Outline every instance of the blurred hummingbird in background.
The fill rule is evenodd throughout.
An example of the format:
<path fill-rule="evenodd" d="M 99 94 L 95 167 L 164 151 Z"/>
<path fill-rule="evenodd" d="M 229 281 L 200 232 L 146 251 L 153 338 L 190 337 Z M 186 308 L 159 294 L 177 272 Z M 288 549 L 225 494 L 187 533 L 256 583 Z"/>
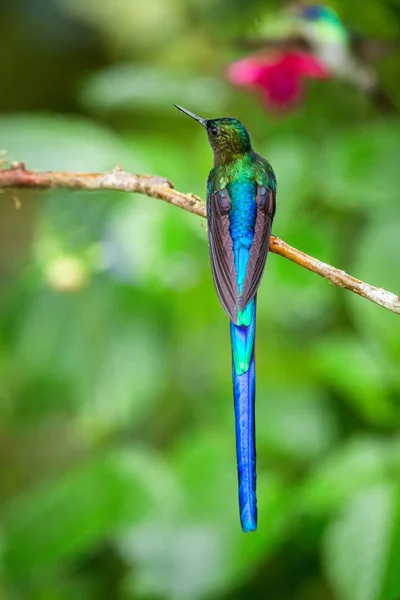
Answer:
<path fill-rule="evenodd" d="M 206 130 L 215 160 L 207 182 L 207 213 L 209 246 L 213 279 L 219 299 L 230 320 L 230 332 L 232 352 L 232 365 L 240 516 L 243 532 L 254 531 L 257 527 L 255 422 L 255 359 L 256 295 L 262 276 L 268 252 L 272 225 L 275 212 L 277 184 L 274 172 L 269 162 L 253 151 L 247 130 L 238 120 L 231 118 L 204 119 L 175 104 L 175 107 L 201 124 Z"/>
<path fill-rule="evenodd" d="M 297 1 L 281 12 L 277 19 L 269 23 L 266 34 L 256 38 L 246 38 L 239 41 L 242 46 L 260 50 L 257 54 L 230 64 L 227 73 L 228 80 L 237 85 L 257 88 L 264 91 L 267 106 L 272 109 L 287 109 L 299 102 L 302 98 L 304 91 L 303 79 L 340 79 L 353 85 L 368 95 L 378 107 L 388 112 L 397 111 L 388 95 L 380 88 L 373 62 L 400 48 L 399 40 L 388 40 L 370 39 L 352 34 L 345 26 L 335 11 L 327 5 Z"/>

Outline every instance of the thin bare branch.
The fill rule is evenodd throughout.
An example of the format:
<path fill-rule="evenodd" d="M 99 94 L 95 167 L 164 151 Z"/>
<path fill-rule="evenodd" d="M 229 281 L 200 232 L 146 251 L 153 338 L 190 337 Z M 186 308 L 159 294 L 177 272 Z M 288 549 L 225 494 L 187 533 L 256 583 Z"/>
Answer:
<path fill-rule="evenodd" d="M 102 173 L 55 172 L 27 171 L 23 163 L 12 163 L 11 168 L 0 170 L 0 189 L 8 189 L 25 188 L 45 190 L 52 189 L 60 189 L 96 191 L 103 190 L 133 192 L 139 193 L 165 201 L 187 211 L 202 217 L 206 217 L 206 205 L 199 197 L 192 194 L 184 194 L 173 189 L 173 184 L 167 179 L 156 176 L 129 174 L 118 167 L 110 172 Z M 400 297 L 382 288 L 378 288 L 355 278 L 336 268 L 304 253 L 294 248 L 275 236 L 271 236 L 270 245 L 270 251 L 280 255 L 305 268 L 321 276 L 335 285 L 351 291 L 395 313 L 400 314 Z"/>

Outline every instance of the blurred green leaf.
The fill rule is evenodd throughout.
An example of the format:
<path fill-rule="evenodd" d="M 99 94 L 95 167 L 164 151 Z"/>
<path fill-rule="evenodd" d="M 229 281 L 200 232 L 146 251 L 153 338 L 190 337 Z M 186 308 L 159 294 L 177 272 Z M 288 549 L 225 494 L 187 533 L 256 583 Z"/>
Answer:
<path fill-rule="evenodd" d="M 172 105 L 175 103 L 190 107 L 203 113 L 220 109 L 225 104 L 227 97 L 227 91 L 226 86 L 220 79 L 208 77 L 194 79 L 193 77 L 177 74 L 176 70 L 169 72 L 165 70 L 139 68 L 127 64 L 125 65 L 116 65 L 93 76 L 87 81 L 82 91 L 82 101 L 84 105 L 97 110 L 130 110 L 140 108 L 168 111 L 172 116 L 176 110 Z M 210 89 L 214 90 L 210 96 Z"/>
<path fill-rule="evenodd" d="M 327 572 L 339 598 L 346 600 L 396 600 L 400 593 L 400 582 L 398 576 L 400 565 L 400 487 L 393 484 L 382 484 L 362 492 L 352 500 L 338 519 L 334 521 L 327 531 L 325 543 L 325 561 Z"/>
<path fill-rule="evenodd" d="M 226 582 L 225 571 L 229 558 L 227 545 L 219 529 L 208 523 L 198 522 L 194 524 L 177 522 L 171 524 L 156 521 L 132 530 L 121 539 L 120 546 L 124 558 L 134 566 L 134 572 L 126 579 L 124 587 L 132 595 L 141 597 L 152 596 L 174 600 L 180 600 L 204 598 L 220 589 L 224 589 Z"/>
<path fill-rule="evenodd" d="M 309 514 L 329 514 L 339 509 L 359 492 L 375 484 L 388 481 L 392 478 L 397 479 L 400 471 L 398 462 L 399 450 L 399 439 L 390 440 L 369 436 L 351 438 L 346 444 L 339 447 L 317 465 L 306 480 L 299 498 L 302 509 Z"/>
<path fill-rule="evenodd" d="M 150 322 L 146 322 L 143 310 L 140 320 L 124 302 L 123 293 L 118 296 L 106 287 L 104 282 L 71 296 L 66 296 L 45 290 L 33 297 L 22 321 L 19 335 L 14 352 L 19 367 L 23 366 L 23 377 L 18 378 L 16 373 L 10 374 L 17 388 L 21 390 L 44 380 L 61 387 L 58 398 L 58 403 L 54 403 L 54 391 L 50 386 L 42 401 L 44 408 L 61 411 L 72 402 L 78 421 L 88 435 L 96 438 L 117 427 L 125 427 L 131 422 L 137 428 L 143 416 L 147 414 L 157 400 L 165 380 L 165 368 L 160 345 L 155 343 L 156 332 Z M 22 397 L 20 406 L 16 405 L 16 414 L 31 414 L 35 407 Z M 75 324 L 80 323 L 78 327 L 70 328 L 71 319 Z M 47 320 L 47 327 L 43 330 L 44 314 Z M 58 351 L 61 338 L 63 342 L 62 352 Z"/>
<path fill-rule="evenodd" d="M 132 149 L 128 150 L 119 137 L 106 127 L 84 118 L 60 115 L 39 116 L 34 114 L 20 114 L 0 118 L 0 144 L 7 152 L 8 156 L 11 160 L 24 161 L 29 169 L 55 170 L 97 171 L 110 170 L 118 164 L 131 165 L 136 172 L 146 172 L 147 168 L 139 154 Z"/>
<path fill-rule="evenodd" d="M 255 535 L 244 535 L 241 530 L 237 502 L 236 468 L 233 441 L 222 435 L 209 435 L 199 432 L 193 434 L 190 439 L 179 444 L 174 453 L 172 464 L 185 492 L 185 503 L 180 511 L 166 520 L 157 519 L 134 528 L 120 537 L 119 546 L 123 556 L 136 569 L 126 583 L 128 589 L 140 595 L 154 595 L 173 600 L 202 598 L 248 578 L 256 565 L 266 553 L 272 552 L 282 538 L 286 522 L 290 513 L 290 501 L 279 479 L 269 474 L 259 473 L 258 495 L 259 499 L 259 529 Z"/>
<path fill-rule="evenodd" d="M 296 461 L 307 461 L 317 457 L 328 450 L 333 444 L 337 435 L 337 424 L 334 413 L 327 404 L 326 399 L 316 390 L 296 388 L 291 389 L 286 387 L 279 388 L 265 385 L 258 391 L 257 414 L 257 434 L 259 449 L 264 448 L 290 458 Z"/>
<path fill-rule="evenodd" d="M 313 361 L 315 368 L 315 372 L 322 380 L 324 384 L 330 386 L 342 395 L 359 414 L 373 423 L 389 425 L 399 419 L 398 409 L 389 400 L 387 388 L 387 379 L 390 372 L 386 359 L 371 341 L 368 345 L 355 337 L 331 335 L 317 345 L 313 351 Z"/>
<path fill-rule="evenodd" d="M 351 209 L 358 208 L 366 212 L 374 211 L 378 206 L 396 202 L 400 185 L 400 175 L 396 158 L 398 139 L 400 132 L 400 128 L 397 121 L 366 125 L 329 138 L 329 151 L 320 154 L 325 162 L 321 162 L 320 181 L 327 198 L 331 204 L 341 209 Z"/>
<path fill-rule="evenodd" d="M 161 514 L 167 504 L 179 505 L 179 489 L 164 463 L 144 450 L 115 450 L 58 476 L 56 480 L 29 491 L 22 497 L 14 500 L 2 511 L 1 522 L 4 543 L 3 556 L 6 577 L 22 578 L 33 575 L 42 569 L 56 566 L 63 560 L 75 558 L 90 550 L 96 542 L 109 539 L 121 528 L 144 519 L 156 505 Z"/>
<path fill-rule="evenodd" d="M 116 45 L 128 48 L 144 47 L 151 52 L 156 48 L 165 53 L 174 36 L 179 36 L 185 24 L 185 12 L 180 2 L 173 0 L 165 0 L 158 2 L 156 11 L 152 3 L 144 4 L 139 0 L 118 0 L 118 10 L 115 9 L 115 5 L 107 0 L 97 0 L 95 8 L 91 0 L 58 0 L 58 5 L 63 8 L 76 19 L 80 19 L 88 23 L 99 31 L 107 40 L 112 42 L 112 48 Z"/>
<path fill-rule="evenodd" d="M 275 135 L 271 140 L 270 133 L 262 137 L 267 140 L 257 151 L 268 159 L 274 168 L 278 183 L 278 208 L 274 222 L 274 228 L 281 236 L 288 235 L 284 232 L 289 226 L 292 231 L 296 222 L 296 229 L 301 231 L 302 226 L 298 224 L 298 219 L 303 219 L 305 211 L 307 214 L 307 200 L 314 191 L 318 180 L 318 174 L 309 168 L 313 158 L 313 144 L 308 140 L 301 139 L 296 135 Z M 260 131 L 255 130 L 255 135 L 260 135 Z"/>

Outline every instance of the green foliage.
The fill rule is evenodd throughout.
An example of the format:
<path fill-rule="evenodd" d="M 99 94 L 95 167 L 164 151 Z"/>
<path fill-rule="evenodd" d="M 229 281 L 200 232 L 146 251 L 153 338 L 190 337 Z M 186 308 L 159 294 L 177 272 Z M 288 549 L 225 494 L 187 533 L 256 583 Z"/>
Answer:
<path fill-rule="evenodd" d="M 90 109 L 108 111 L 142 109 L 165 109 L 165 105 L 172 105 L 178 96 L 183 104 L 193 106 L 203 111 L 216 111 L 226 100 L 227 93 L 226 86 L 220 79 L 210 77 L 195 79 L 188 75 L 179 77 L 173 70 L 169 71 L 152 69 L 139 69 L 133 66 L 125 65 L 119 65 L 102 72 L 88 81 L 82 91 L 82 100 Z M 212 98 L 207 90 L 213 89 Z M 162 94 L 158 93 L 162 87 Z"/>
<path fill-rule="evenodd" d="M 17 115 L 15 116 L 3 116 L 0 120 L 0 133 L 2 147 L 7 150 L 7 156 L 12 160 L 26 161 L 31 169 L 54 170 L 103 170 L 109 168 L 116 161 L 131 161 L 139 164 L 141 170 L 146 170 L 145 163 L 139 157 L 129 152 L 121 139 L 106 127 L 84 118 L 56 116 Z"/>
<path fill-rule="evenodd" d="M 160 504 L 165 467 L 155 464 L 148 451 L 134 452 L 129 450 L 109 453 L 86 464 L 69 470 L 68 474 L 55 478 L 52 482 L 26 494 L 11 506 L 3 515 L 3 533 L 4 537 L 3 556 L 5 572 L 11 577 L 34 576 L 44 568 L 56 565 L 61 561 L 80 554 L 99 540 L 137 519 L 146 517 L 154 504 Z M 156 489 L 153 482 L 156 478 L 159 484 Z"/>
<path fill-rule="evenodd" d="M 0 195 L 0 423 L 0 597 L 6 600 L 174 600 L 268 598 L 278 600 L 396 600 L 400 595 L 400 445 L 399 441 L 400 355 L 399 317 L 332 285 L 280 257 L 270 255 L 258 302 L 257 363 L 257 409 L 259 529 L 255 535 L 242 535 L 238 518 L 228 325 L 212 286 L 204 222 L 154 199 L 115 193 L 17 192 Z M 398 266 L 400 232 L 398 147 L 400 118 L 378 113 L 360 93 L 337 82 L 313 84 L 305 104 L 287 116 L 269 116 L 254 97 L 230 88 L 222 77 L 227 63 L 241 54 L 231 39 L 261 29 L 278 3 L 165 0 L 157 3 L 126 0 L 50 0 L 46 3 L 11 3 L 0 23 L 0 68 L 4 93 L 0 99 L 0 146 L 11 160 L 25 161 L 28 168 L 103 171 L 121 164 L 127 171 L 159 174 L 171 178 L 177 189 L 203 195 L 211 158 L 203 131 L 182 118 L 172 106 L 174 101 L 207 117 L 234 116 L 246 122 L 256 149 L 270 159 L 278 176 L 278 208 L 273 232 L 302 250 L 378 286 L 399 292 Z M 334 3 L 355 30 L 396 40 L 400 27 L 397 2 L 345 2 Z M 378 63 L 379 76 L 399 107 L 399 54 Z"/>
<path fill-rule="evenodd" d="M 369 489 L 352 500 L 343 513 L 328 529 L 327 534 L 325 555 L 329 572 L 340 597 L 346 600 L 393 599 L 398 598 L 400 587 L 398 575 L 400 564 L 399 548 L 400 510 L 400 491 L 398 486 L 386 484 Z"/>

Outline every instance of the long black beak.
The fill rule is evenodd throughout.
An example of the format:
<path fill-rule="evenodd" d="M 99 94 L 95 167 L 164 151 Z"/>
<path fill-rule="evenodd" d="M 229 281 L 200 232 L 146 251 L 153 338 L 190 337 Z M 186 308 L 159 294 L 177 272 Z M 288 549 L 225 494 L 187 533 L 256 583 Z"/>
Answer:
<path fill-rule="evenodd" d="M 205 127 L 207 126 L 206 121 L 206 120 L 200 117 L 189 111 L 178 105 L 174 104 L 175 107 L 182 112 L 200 123 L 202 125 Z"/>

